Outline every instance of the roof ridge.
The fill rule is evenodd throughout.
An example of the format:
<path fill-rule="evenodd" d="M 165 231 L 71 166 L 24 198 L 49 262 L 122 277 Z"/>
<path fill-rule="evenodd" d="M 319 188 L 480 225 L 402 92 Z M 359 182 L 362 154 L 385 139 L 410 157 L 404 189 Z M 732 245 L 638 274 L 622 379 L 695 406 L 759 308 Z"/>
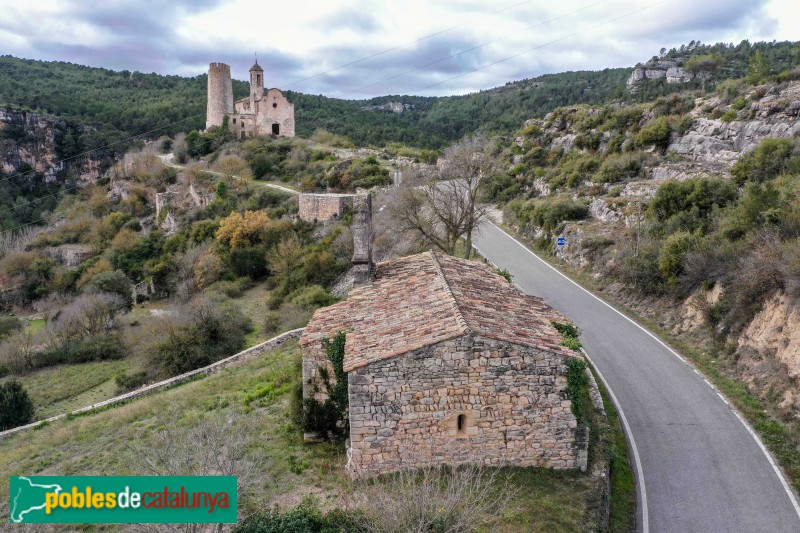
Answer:
<path fill-rule="evenodd" d="M 456 315 L 456 319 L 464 334 L 465 333 L 471 330 L 466 319 L 460 307 L 458 299 L 453 292 L 448 279 L 441 266 L 435 252 L 431 251 L 430 252 L 433 262 L 438 274 L 442 279 L 445 289 L 450 296 L 453 302 Z"/>

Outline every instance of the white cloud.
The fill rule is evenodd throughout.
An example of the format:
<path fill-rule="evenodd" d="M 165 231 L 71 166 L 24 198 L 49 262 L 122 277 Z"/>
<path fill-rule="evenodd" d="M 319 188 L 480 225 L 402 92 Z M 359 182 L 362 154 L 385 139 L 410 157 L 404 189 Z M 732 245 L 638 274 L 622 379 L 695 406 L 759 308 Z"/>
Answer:
<path fill-rule="evenodd" d="M 245 79 L 255 51 L 267 73 L 267 84 L 286 87 L 294 81 L 312 77 L 288 88 L 333 96 L 359 97 L 413 92 L 438 82 L 422 94 L 448 94 L 468 92 L 504 84 L 507 80 L 560 71 L 629 66 L 649 58 L 663 46 L 668 48 L 699 39 L 706 43 L 769 40 L 800 40 L 800 11 L 795 0 L 632 0 L 565 0 L 547 3 L 537 0 L 505 0 L 501 3 L 478 0 L 453 0 L 437 2 L 426 0 L 350 0 L 271 2 L 239 0 L 172 0 L 145 4 L 132 0 L 98 2 L 41 0 L 24 4 L 14 0 L 0 0 L 0 35 L 5 53 L 43 59 L 56 59 L 111 68 L 160 72 L 166 74 L 196 75 L 204 72 L 210 60 L 231 63 L 234 78 Z M 356 63 L 320 76 L 313 76 L 350 62 Z M 500 63 L 463 76 L 459 74 L 496 62 Z M 362 58 L 393 48 L 397 48 L 366 61 Z M 475 50 L 451 58 L 447 57 L 478 46 Z M 396 77 L 388 82 L 374 83 L 389 77 Z M 350 92 L 368 85 L 363 91 Z"/>

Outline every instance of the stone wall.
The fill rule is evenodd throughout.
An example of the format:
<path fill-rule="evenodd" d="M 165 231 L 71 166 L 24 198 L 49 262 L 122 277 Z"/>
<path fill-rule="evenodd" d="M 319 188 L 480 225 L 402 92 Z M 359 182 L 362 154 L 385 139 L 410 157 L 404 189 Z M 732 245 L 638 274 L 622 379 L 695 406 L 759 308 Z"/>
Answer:
<path fill-rule="evenodd" d="M 301 194 L 299 198 L 299 211 L 298 215 L 300 219 L 311 222 L 318 221 L 326 221 L 334 217 L 339 218 L 344 214 L 348 206 L 352 205 L 353 199 L 355 195 L 343 194 Z"/>
<path fill-rule="evenodd" d="M 97 409 L 119 404 L 205 376 L 213 374 L 227 368 L 233 367 L 245 362 L 261 356 L 270 351 L 281 346 L 291 340 L 299 338 L 302 334 L 304 329 L 300 328 L 286 332 L 257 345 L 209 365 L 135 390 L 67 413 L 63 413 L 49 418 L 0 432 L 0 439 L 25 430 L 34 428 L 46 423 L 50 423 L 65 417 L 93 411 Z"/>
<path fill-rule="evenodd" d="M 466 464 L 533 466 L 561 469 L 587 468 L 588 428 L 579 428 L 567 396 L 566 366 L 563 355 L 526 348 L 503 342 L 468 335 L 357 368 L 348 374 L 351 429 L 348 468 L 355 478 L 364 478 L 409 467 L 413 468 L 431 464 Z"/>
<path fill-rule="evenodd" d="M 224 114 L 233 112 L 233 98 L 231 74 L 229 65 L 215 62 L 209 64 L 207 92 L 207 115 L 206 128 L 213 126 L 222 126 Z"/>

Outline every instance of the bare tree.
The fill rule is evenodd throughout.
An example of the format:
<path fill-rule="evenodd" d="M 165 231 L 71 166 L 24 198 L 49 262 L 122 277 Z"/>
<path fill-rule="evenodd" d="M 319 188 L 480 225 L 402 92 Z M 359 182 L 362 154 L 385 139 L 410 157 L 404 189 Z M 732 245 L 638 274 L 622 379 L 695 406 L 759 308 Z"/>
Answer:
<path fill-rule="evenodd" d="M 9 252 L 16 251 L 23 251 L 44 228 L 33 226 L 27 226 L 11 232 L 11 230 L 0 233 L 0 258 L 5 257 Z"/>
<path fill-rule="evenodd" d="M 475 466 L 465 466 L 457 468 L 430 467 L 417 471 L 401 471 L 388 481 L 368 481 L 363 489 L 364 498 L 369 504 L 362 507 L 362 525 L 368 531 L 378 533 L 395 533 L 439 531 L 454 533 L 488 530 L 500 520 L 502 511 L 514 496 L 514 490 L 508 479 L 500 475 L 497 469 L 488 470 Z"/>
<path fill-rule="evenodd" d="M 224 409 L 220 406 L 197 423 L 187 427 L 181 423 L 181 413 L 174 407 L 158 417 L 155 427 L 159 428 L 151 436 L 140 435 L 128 446 L 130 469 L 140 475 L 191 476 L 217 475 L 222 476 L 237 476 L 237 491 L 240 502 L 246 496 L 257 480 L 258 472 L 264 470 L 265 465 L 248 460 L 246 455 L 248 438 L 252 431 L 236 409 Z M 141 531 L 171 531 L 193 533 L 223 531 L 223 524 L 165 524 L 140 526 Z"/>
<path fill-rule="evenodd" d="M 434 176 L 426 176 L 418 172 L 406 172 L 403 182 L 391 207 L 393 216 L 401 230 L 415 234 L 423 241 L 453 256 L 457 243 L 463 236 L 466 241 L 465 257 L 470 258 L 473 235 L 486 214 L 485 208 L 479 204 L 480 191 L 485 179 L 499 170 L 499 160 L 494 153 L 491 141 L 484 137 L 470 137 L 462 140 L 446 150 L 441 170 Z"/>
<path fill-rule="evenodd" d="M 56 319 L 49 322 L 45 330 L 45 334 L 51 344 L 60 345 L 72 341 L 108 333 L 116 327 L 116 315 L 126 308 L 125 302 L 118 296 L 106 293 L 99 293 L 95 294 L 85 294 L 78 297 L 60 313 Z"/>
<path fill-rule="evenodd" d="M 479 194 L 486 179 L 499 171 L 500 163 L 490 139 L 482 136 L 467 137 L 445 150 L 443 167 L 439 174 L 442 183 L 451 185 L 444 187 L 449 191 L 448 196 L 454 201 L 461 196 L 461 207 L 456 207 L 463 211 L 463 235 L 466 241 L 465 257 L 469 258 L 472 251 L 472 236 L 486 215 L 486 208 L 479 204 Z"/>
<path fill-rule="evenodd" d="M 242 184 L 247 191 L 247 184 L 252 175 L 250 167 L 241 157 L 235 155 L 231 155 L 222 158 L 216 161 L 212 168 L 222 176 L 228 186 L 235 186 L 238 190 Z"/>

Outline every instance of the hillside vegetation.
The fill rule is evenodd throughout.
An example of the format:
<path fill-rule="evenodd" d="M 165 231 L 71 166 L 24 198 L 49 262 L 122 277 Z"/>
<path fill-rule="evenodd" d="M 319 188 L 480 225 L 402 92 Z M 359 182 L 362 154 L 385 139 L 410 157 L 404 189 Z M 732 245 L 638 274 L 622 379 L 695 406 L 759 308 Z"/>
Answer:
<path fill-rule="evenodd" d="M 557 107 L 579 103 L 599 104 L 634 98 L 626 91 L 625 82 L 631 72 L 630 67 L 546 75 L 508 83 L 503 86 L 467 95 L 442 97 L 386 96 L 362 100 L 346 100 L 288 90 L 287 95 L 295 105 L 298 136 L 308 137 L 319 128 L 348 137 L 359 146 L 382 146 L 394 142 L 421 148 L 439 148 L 472 132 L 504 133 L 512 131 L 527 118 L 543 116 Z M 190 78 L 96 68 L 61 62 L 46 62 L 0 55 L 0 105 L 33 110 L 97 128 L 97 133 L 85 132 L 77 136 L 69 152 L 79 153 L 129 136 L 157 130 L 150 138 L 203 128 L 205 120 L 207 78 L 205 74 Z M 668 52 L 688 58 L 708 54 L 719 54 L 726 60 L 721 77 L 740 77 L 755 53 L 761 53 L 774 71 L 779 72 L 796 63 L 798 49 L 791 43 L 745 43 L 737 45 L 690 46 Z M 635 98 L 646 100 L 670 90 L 656 83 Z M 375 108 L 388 102 L 406 103 L 409 110 L 399 113 Z M 248 84 L 234 80 L 234 97 L 239 98 L 249 93 Z"/>
<path fill-rule="evenodd" d="M 800 109 L 800 47 L 779 49 L 788 63 L 770 64 L 764 54 L 740 55 L 741 48 L 719 46 L 696 49 L 725 57 L 723 70 L 743 77 L 707 83 L 708 92 L 689 84 L 680 91 L 642 103 L 561 107 L 541 119 L 530 119 L 505 147 L 509 171 L 487 182 L 486 197 L 503 205 L 506 222 L 526 237 L 541 252 L 559 260 L 584 281 L 651 321 L 648 325 L 674 337 L 675 341 L 738 404 L 780 460 L 797 487 L 800 482 L 800 433 L 797 344 L 791 333 L 800 299 L 800 220 L 797 215 L 800 180 L 800 133 L 797 120 Z M 566 246 L 556 247 L 556 236 L 566 237 Z"/>

